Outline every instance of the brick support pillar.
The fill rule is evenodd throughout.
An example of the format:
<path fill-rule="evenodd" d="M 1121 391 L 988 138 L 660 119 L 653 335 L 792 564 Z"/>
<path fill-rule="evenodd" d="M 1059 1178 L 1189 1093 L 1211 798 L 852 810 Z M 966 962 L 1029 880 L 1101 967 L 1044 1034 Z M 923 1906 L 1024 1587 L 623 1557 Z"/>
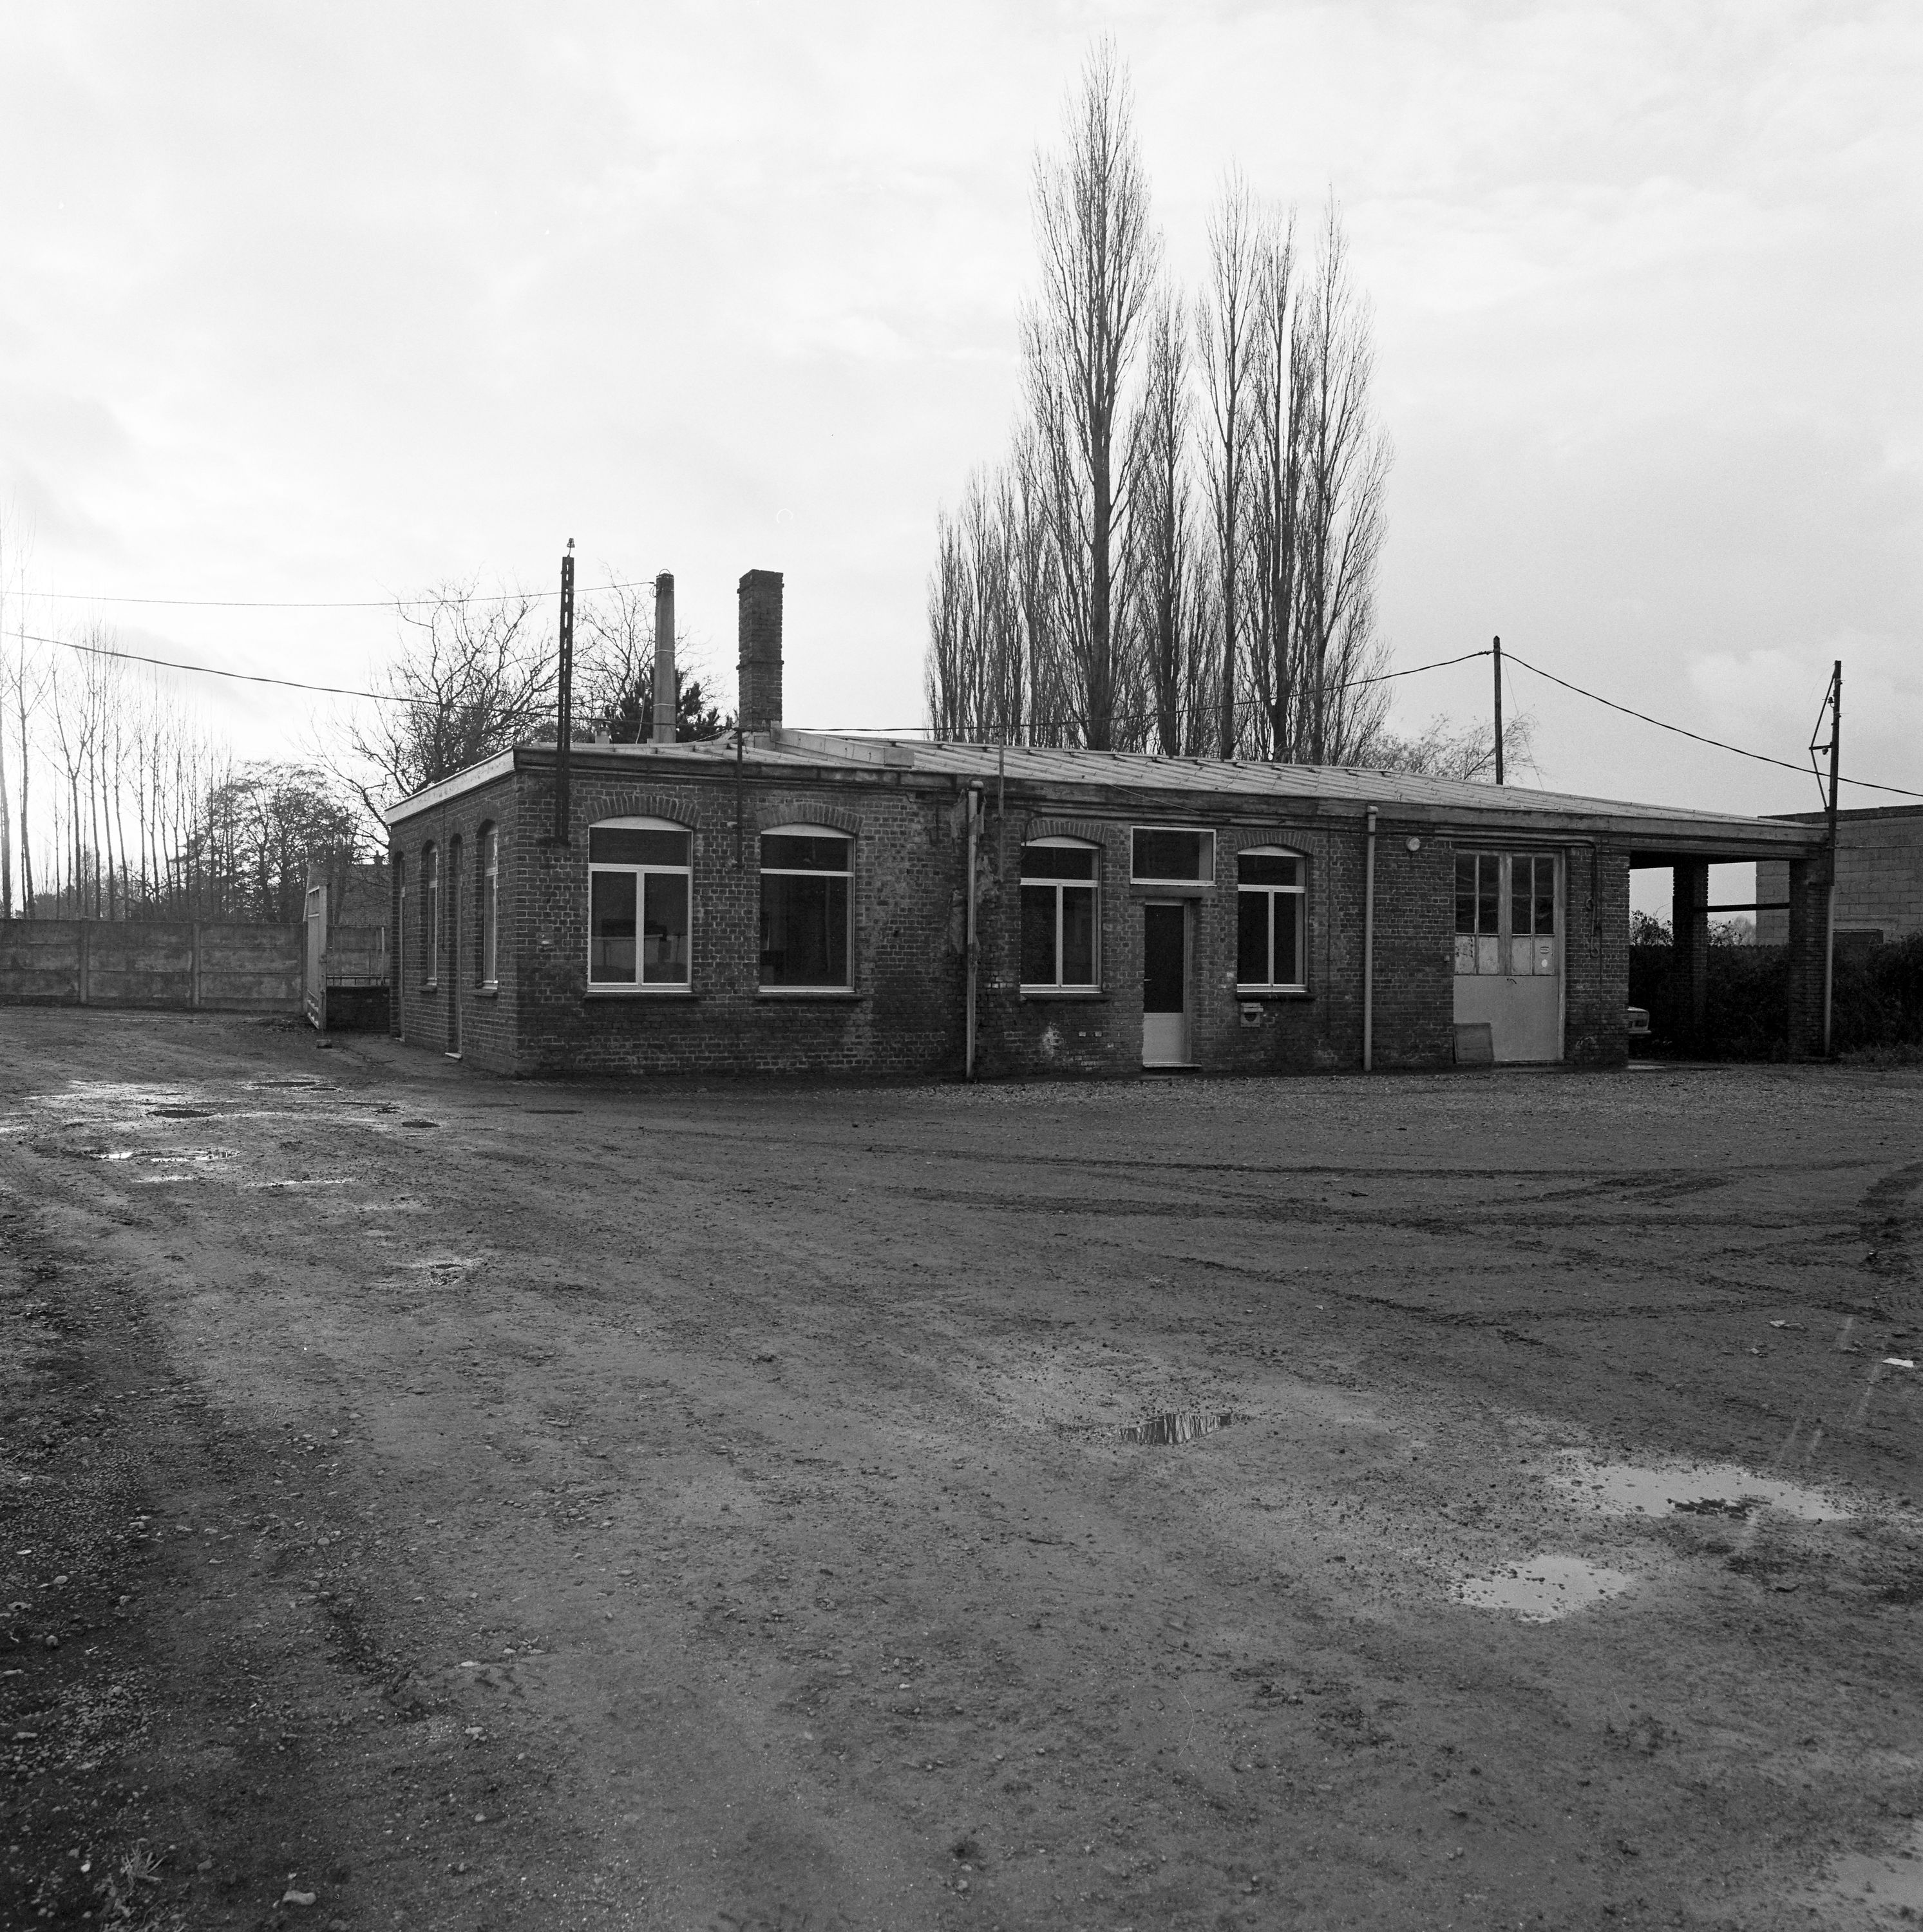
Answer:
<path fill-rule="evenodd" d="M 1822 1051 L 1828 870 L 1827 856 L 1790 862 L 1788 867 L 1787 1050 L 1792 1058 L 1818 1055 Z"/>
<path fill-rule="evenodd" d="M 782 633 L 783 578 L 781 572 L 752 569 L 740 578 L 738 590 L 740 653 L 738 667 L 740 728 L 748 732 L 776 730 L 782 723 Z"/>
<path fill-rule="evenodd" d="M 1706 861 L 1678 860 L 1673 868 L 1672 902 L 1672 962 L 1673 1009 L 1684 1046 L 1698 1051 L 1703 1043 L 1707 997 L 1708 921 L 1707 911 L 1709 867 Z"/>

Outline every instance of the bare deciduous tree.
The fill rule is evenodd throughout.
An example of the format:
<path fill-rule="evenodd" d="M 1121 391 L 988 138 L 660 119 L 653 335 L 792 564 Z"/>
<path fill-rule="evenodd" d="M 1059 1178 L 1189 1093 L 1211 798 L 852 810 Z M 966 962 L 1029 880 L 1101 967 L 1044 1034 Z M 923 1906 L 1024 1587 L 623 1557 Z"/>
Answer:
<path fill-rule="evenodd" d="M 1143 717 L 1131 737 L 1169 756 L 1195 753 L 1211 746 L 1216 721 L 1210 714 L 1215 679 L 1207 622 L 1214 608 L 1196 539 L 1192 485 L 1192 406 L 1188 322 L 1180 298 L 1165 290 L 1153 304 L 1148 324 L 1144 390 L 1131 448 L 1132 483 L 1131 583 Z"/>
<path fill-rule="evenodd" d="M 1387 709 L 1383 687 L 1357 683 L 1376 662 L 1374 601 L 1390 451 L 1372 416 L 1373 340 L 1367 301 L 1353 286 L 1340 212 L 1332 198 L 1328 204 L 1318 242 L 1314 284 L 1306 300 L 1303 323 L 1304 403 L 1300 506 L 1300 621 L 1303 662 L 1298 685 L 1306 700 L 1306 757 L 1316 764 L 1361 762 Z"/>
<path fill-rule="evenodd" d="M 1258 758 L 1288 760 L 1300 757 L 1298 617 L 1301 435 L 1306 382 L 1296 278 L 1294 219 L 1292 212 L 1269 214 L 1262 220 L 1255 248 L 1255 316 L 1250 355 L 1251 427 L 1248 612 L 1250 705 L 1244 737 Z"/>
<path fill-rule="evenodd" d="M 1246 184 L 1232 170 L 1208 227 L 1208 284 L 1197 306 L 1197 340 L 1211 418 L 1205 450 L 1220 631 L 1216 749 L 1220 758 L 1232 758 L 1238 750 L 1240 590 L 1246 569 L 1252 350 L 1257 317 L 1256 224 Z"/>
<path fill-rule="evenodd" d="M 368 812 L 378 818 L 377 789 L 394 799 L 407 796 L 532 737 L 554 712 L 556 672 L 553 645 L 538 598 L 522 590 L 483 596 L 470 582 L 442 585 L 425 600 L 399 604 L 401 649 L 378 680 L 386 701 L 371 716 L 348 727 L 346 742 L 363 770 L 352 781 Z"/>
<path fill-rule="evenodd" d="M 1117 706 L 1117 561 L 1126 518 L 1126 412 L 1142 324 L 1160 253 L 1149 224 L 1148 190 L 1137 152 L 1128 87 L 1109 44 L 1102 42 L 1090 55 L 1070 114 L 1065 152 L 1037 158 L 1034 182 L 1035 218 L 1042 268 L 1041 291 L 1023 316 L 1025 386 L 1040 504 L 1055 567 L 1065 658 L 1084 742 L 1100 749 L 1112 746 Z"/>

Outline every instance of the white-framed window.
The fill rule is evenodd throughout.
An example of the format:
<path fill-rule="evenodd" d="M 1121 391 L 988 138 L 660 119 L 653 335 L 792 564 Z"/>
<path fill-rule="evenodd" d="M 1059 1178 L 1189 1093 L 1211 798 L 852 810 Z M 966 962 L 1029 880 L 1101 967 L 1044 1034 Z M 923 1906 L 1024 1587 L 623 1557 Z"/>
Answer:
<path fill-rule="evenodd" d="M 1557 940 L 1558 872 L 1555 854 L 1460 852 L 1456 860 L 1455 972 L 1459 975 L 1546 976 L 1558 972 Z"/>
<path fill-rule="evenodd" d="M 1069 838 L 1046 838 L 1023 845 L 1020 857 L 1020 980 L 1025 988 L 1092 988 L 1099 985 L 1098 904 L 1100 848 L 1087 842 Z"/>
<path fill-rule="evenodd" d="M 764 988 L 850 988 L 853 837 L 830 828 L 802 824 L 781 826 L 762 832 L 760 841 L 759 979 Z"/>
<path fill-rule="evenodd" d="M 1138 884 L 1213 884 L 1214 863 L 1214 832 L 1210 830 L 1174 827 L 1137 826 L 1131 832 L 1131 881 Z"/>
<path fill-rule="evenodd" d="M 498 984 L 498 875 L 499 845 L 497 827 L 490 824 L 481 828 L 481 924 L 479 956 L 480 984 L 491 989 Z"/>
<path fill-rule="evenodd" d="M 1304 990 L 1306 987 L 1306 861 L 1303 856 L 1278 846 L 1246 848 L 1238 855 L 1238 987 L 1246 991 Z"/>
<path fill-rule="evenodd" d="M 687 828 L 664 819 L 628 818 L 603 821 L 589 828 L 589 982 L 591 987 L 637 986 L 686 987 L 689 984 L 692 835 Z"/>
<path fill-rule="evenodd" d="M 394 988 L 394 996 L 398 1010 L 407 964 L 406 944 L 408 934 L 407 907 L 407 883 L 404 856 L 396 853 L 393 860 L 394 888 L 394 899 L 395 921 L 394 946 L 391 969 Z"/>
<path fill-rule="evenodd" d="M 422 923 L 423 983 L 428 988 L 437 987 L 441 954 L 440 908 L 440 872 L 437 848 L 431 843 L 424 848 L 422 860 L 423 909 Z"/>

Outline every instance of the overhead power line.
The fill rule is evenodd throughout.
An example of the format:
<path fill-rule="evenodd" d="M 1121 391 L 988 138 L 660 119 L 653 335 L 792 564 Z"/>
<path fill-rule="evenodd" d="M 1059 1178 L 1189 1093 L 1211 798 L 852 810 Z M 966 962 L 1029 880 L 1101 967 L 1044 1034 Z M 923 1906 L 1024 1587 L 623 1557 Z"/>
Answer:
<path fill-rule="evenodd" d="M 95 656 L 139 662 L 212 676 L 328 694 L 346 695 L 380 702 L 412 705 L 428 701 L 354 688 L 337 687 L 260 674 L 247 674 L 74 641 L 16 632 L 14 634 L 31 641 Z"/>
<path fill-rule="evenodd" d="M 51 600 L 92 604 L 199 608 L 301 610 L 391 609 L 431 604 L 442 600 L 434 594 L 373 600 L 256 600 L 178 598 L 132 596 L 98 596 L 86 592 L 46 591 L 32 593 Z M 474 595 L 465 600 L 471 603 L 487 604 L 542 601 L 559 596 L 558 589 Z M 653 578 L 589 586 L 580 595 L 652 587 Z"/>
<path fill-rule="evenodd" d="M 1601 696 L 1532 664 L 1511 651 L 1504 652 L 1506 659 L 1578 695 L 1664 730 L 1735 754 L 1805 776 L 1810 774 L 1809 765 L 1788 761 L 1705 736 Z M 1901 796 L 1923 799 L 1923 792 L 1844 776 L 1840 777 L 1841 783 Z"/>
<path fill-rule="evenodd" d="M 27 640 L 100 657 L 116 658 L 232 680 L 406 706 L 428 705 L 434 701 L 352 687 L 340 687 L 223 669 L 137 652 L 16 632 Z M 1751 760 L 1805 776 L 1808 767 L 1706 736 L 1612 700 L 1541 669 L 1510 650 L 1504 652 L 1505 659 L 1580 697 L 1659 729 Z M 1384 682 L 1491 656 L 1493 652 L 1486 647 L 1448 658 L 1354 679 L 1326 688 L 1334 691 Z M 878 736 L 934 736 L 932 726 L 829 725 L 797 728 Z M 1906 798 L 1923 799 L 1921 791 L 1843 776 L 1841 784 Z M 1072 719 L 1029 720 L 1030 729 L 1068 729 L 1080 721 Z M 1130 722 L 1157 715 L 1145 711 L 1124 715 Z M 1178 715 L 1188 716 L 1186 706 Z"/>

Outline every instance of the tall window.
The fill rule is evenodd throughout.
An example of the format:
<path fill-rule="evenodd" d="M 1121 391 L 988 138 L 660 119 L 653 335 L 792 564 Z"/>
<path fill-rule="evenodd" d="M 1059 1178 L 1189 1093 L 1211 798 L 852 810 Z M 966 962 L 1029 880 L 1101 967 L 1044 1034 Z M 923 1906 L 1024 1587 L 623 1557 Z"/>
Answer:
<path fill-rule="evenodd" d="M 1460 853 L 1456 856 L 1455 966 L 1456 974 L 1522 976 L 1552 974 L 1559 970 L 1556 950 L 1557 861 L 1552 854 Z"/>
<path fill-rule="evenodd" d="M 397 1009 L 399 1004 L 399 988 L 404 985 L 408 932 L 406 883 L 404 856 L 396 854 L 394 861 L 395 922 L 392 968 L 394 986 Z"/>
<path fill-rule="evenodd" d="M 424 848 L 422 856 L 423 920 L 422 944 L 424 986 L 432 988 L 438 984 L 441 946 L 440 920 L 440 880 L 438 850 L 431 843 Z"/>
<path fill-rule="evenodd" d="M 819 827 L 794 826 L 764 833 L 760 839 L 760 982 L 764 987 L 845 988 L 850 986 L 850 962 L 853 840 L 844 834 Z"/>
<path fill-rule="evenodd" d="M 1245 849 L 1238 856 L 1238 985 L 1246 990 L 1303 989 L 1306 986 L 1305 862 L 1301 856 L 1278 847 Z"/>
<path fill-rule="evenodd" d="M 1051 838 L 1024 845 L 1021 856 L 1021 982 L 1024 988 L 1092 988 L 1097 984 L 1096 909 L 1099 848 L 1080 841 Z"/>
<path fill-rule="evenodd" d="M 686 986 L 689 981 L 689 932 L 692 835 L 685 828 L 664 820 L 635 818 L 607 821 L 590 828 L 589 982 L 593 986 Z"/>
<path fill-rule="evenodd" d="M 495 826 L 484 826 L 481 835 L 482 896 L 479 970 L 482 986 L 494 988 L 497 982 L 498 926 L 498 833 Z"/>

